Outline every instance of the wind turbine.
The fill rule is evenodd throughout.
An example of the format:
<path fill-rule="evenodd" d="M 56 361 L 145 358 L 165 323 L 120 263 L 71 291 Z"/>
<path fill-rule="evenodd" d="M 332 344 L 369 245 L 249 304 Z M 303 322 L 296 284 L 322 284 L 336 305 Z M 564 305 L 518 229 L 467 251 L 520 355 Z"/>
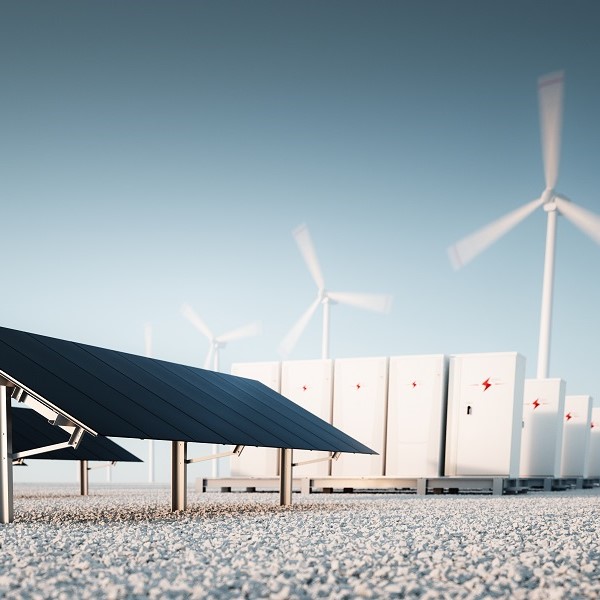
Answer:
<path fill-rule="evenodd" d="M 210 344 L 209 350 L 204 363 L 204 368 L 219 371 L 219 351 L 227 345 L 227 343 L 246 337 L 254 336 L 261 332 L 261 326 L 259 322 L 254 322 L 231 331 L 219 336 L 215 336 L 205 323 L 197 314 L 190 305 L 184 303 L 181 308 L 182 315 L 190 321 L 193 326 L 209 340 Z M 219 459 L 214 459 L 212 463 L 212 478 L 219 477 Z M 218 444 L 213 444 L 213 454 L 218 453 Z"/>
<path fill-rule="evenodd" d="M 204 322 L 192 308 L 190 305 L 184 303 L 181 308 L 181 312 L 184 317 L 189 320 L 194 327 L 208 339 L 210 344 L 209 351 L 205 359 L 204 368 L 219 371 L 219 350 L 226 347 L 227 343 L 246 337 L 257 335 L 261 332 L 261 324 L 258 322 L 254 322 L 216 337 Z"/>
<path fill-rule="evenodd" d="M 281 343 L 279 350 L 285 356 L 290 354 L 319 306 L 323 306 L 322 358 L 329 358 L 329 326 L 330 306 L 337 303 L 350 305 L 355 307 L 383 313 L 389 312 L 392 299 L 390 295 L 341 292 L 333 292 L 326 290 L 324 280 L 313 244 L 307 227 L 303 223 L 293 231 L 293 235 L 314 281 L 317 287 L 317 297 L 290 330 Z"/>
<path fill-rule="evenodd" d="M 152 484 L 154 481 L 154 440 L 150 439 L 148 441 L 148 482 Z M 145 324 L 144 329 L 145 353 L 146 357 L 152 357 L 152 328 L 150 324 Z"/>
<path fill-rule="evenodd" d="M 458 269 L 470 261 L 541 206 L 547 214 L 547 227 L 538 353 L 537 378 L 548 378 L 550 344 L 557 215 L 561 214 L 600 245 L 600 217 L 574 204 L 566 197 L 555 191 L 558 175 L 563 98 L 564 72 L 560 71 L 543 76 L 538 81 L 538 89 L 542 147 L 545 177 L 545 188 L 540 197 L 511 212 L 463 239 L 448 249 L 448 253 L 454 268 Z"/>

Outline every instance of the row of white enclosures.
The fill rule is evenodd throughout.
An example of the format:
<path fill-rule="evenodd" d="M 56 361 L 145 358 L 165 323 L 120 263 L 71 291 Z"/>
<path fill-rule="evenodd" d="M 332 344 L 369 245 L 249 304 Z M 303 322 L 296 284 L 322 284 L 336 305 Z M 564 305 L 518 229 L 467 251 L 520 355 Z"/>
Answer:
<path fill-rule="evenodd" d="M 335 476 L 354 477 L 373 476 L 416 477 L 455 476 L 554 477 L 600 477 L 600 427 L 594 428 L 594 417 L 600 425 L 600 409 L 593 409 L 591 396 L 565 396 L 565 382 L 559 379 L 525 380 L 525 357 L 513 352 L 445 356 L 433 355 L 248 363 L 235 363 L 231 374 L 258 380 L 377 451 L 378 455 L 343 455 L 336 461 L 315 462 L 298 467 L 297 476 Z M 272 477 L 277 475 L 277 449 L 247 447 L 241 455 L 231 459 L 231 477 Z M 326 453 L 295 451 L 294 463 L 325 457 Z"/>

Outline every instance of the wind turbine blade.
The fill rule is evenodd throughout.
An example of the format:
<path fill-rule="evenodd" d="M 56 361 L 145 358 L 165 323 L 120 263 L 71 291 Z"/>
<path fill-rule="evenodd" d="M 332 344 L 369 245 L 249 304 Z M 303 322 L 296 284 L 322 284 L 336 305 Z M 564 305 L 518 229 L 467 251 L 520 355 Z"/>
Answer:
<path fill-rule="evenodd" d="M 289 355 L 295 346 L 299 339 L 319 305 L 322 299 L 317 298 L 303 314 L 290 330 L 281 343 L 279 347 L 280 353 L 285 356 Z"/>
<path fill-rule="evenodd" d="M 538 90 L 542 147 L 546 185 L 546 189 L 554 189 L 557 182 L 559 165 L 561 132 L 564 79 L 564 70 L 539 77 L 538 84 Z"/>
<path fill-rule="evenodd" d="M 464 238 L 452 246 L 448 248 L 448 255 L 453 267 L 458 269 L 465 265 L 505 234 L 522 221 L 543 203 L 543 199 L 539 198 L 526 204 L 504 216 L 474 233 Z"/>
<path fill-rule="evenodd" d="M 236 329 L 217 337 L 216 340 L 218 342 L 227 343 L 241 338 L 253 336 L 257 335 L 261 333 L 261 322 L 254 322 L 244 326 Z"/>
<path fill-rule="evenodd" d="M 319 290 L 324 289 L 324 280 L 317 257 L 308 229 L 305 224 L 302 224 L 293 231 L 293 235 L 309 270 Z"/>
<path fill-rule="evenodd" d="M 597 215 L 569 201 L 559 197 L 555 197 L 555 201 L 560 212 L 576 226 L 590 237 L 597 243 L 600 244 L 600 216 Z"/>
<path fill-rule="evenodd" d="M 391 295 L 375 294 L 352 293 L 344 292 L 330 292 L 326 295 L 335 302 L 350 305 L 359 308 L 370 310 L 377 312 L 386 313 L 390 311 L 392 299 Z"/>
<path fill-rule="evenodd" d="M 182 304 L 181 311 L 182 315 L 190 321 L 194 327 L 210 340 L 213 341 L 213 334 L 204 322 L 191 307 L 191 306 L 187 304 Z"/>
<path fill-rule="evenodd" d="M 203 368 L 206 370 L 212 370 L 213 368 L 213 358 L 215 350 L 214 344 L 211 343 L 211 345 L 209 351 L 206 356 Z"/>
<path fill-rule="evenodd" d="M 145 356 L 150 357 L 152 356 L 152 328 L 150 324 L 146 324 L 144 327 L 145 354 Z"/>

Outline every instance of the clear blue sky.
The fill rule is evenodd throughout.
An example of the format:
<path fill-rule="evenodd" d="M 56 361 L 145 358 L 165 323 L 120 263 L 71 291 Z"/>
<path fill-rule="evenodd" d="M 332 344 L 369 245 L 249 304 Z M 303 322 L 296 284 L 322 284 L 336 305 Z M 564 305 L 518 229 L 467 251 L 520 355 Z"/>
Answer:
<path fill-rule="evenodd" d="M 314 285 L 290 234 L 303 221 L 309 226 L 330 289 L 394 294 L 392 313 L 382 316 L 338 305 L 332 309 L 331 352 L 334 357 L 517 350 L 527 357 L 527 375 L 535 375 L 546 217 L 541 210 L 458 273 L 451 269 L 445 247 L 512 209 L 539 196 L 544 188 L 536 85 L 539 75 L 565 68 L 566 86 L 559 191 L 589 210 L 600 213 L 598 186 L 600 123 L 600 4 L 596 1 L 228 2 L 214 1 L 78 2 L 1 2 L 0 7 L 1 124 L 0 167 L 5 289 L 1 325 L 142 354 L 144 322 L 154 324 L 154 353 L 163 359 L 202 365 L 208 344 L 178 313 L 182 301 L 189 302 L 217 334 L 259 318 L 265 331 L 261 337 L 230 345 L 221 356 L 225 371 L 233 361 L 274 360 L 282 337 L 314 297 Z M 599 350 L 600 248 L 561 217 L 559 224 L 550 374 L 566 379 L 568 393 L 590 393 L 600 405 Z M 315 317 L 291 358 L 314 358 L 320 353 L 320 321 Z M 114 476 L 144 480 L 146 470 L 123 470 Z M 143 454 L 146 445 L 139 442 L 127 446 Z"/>

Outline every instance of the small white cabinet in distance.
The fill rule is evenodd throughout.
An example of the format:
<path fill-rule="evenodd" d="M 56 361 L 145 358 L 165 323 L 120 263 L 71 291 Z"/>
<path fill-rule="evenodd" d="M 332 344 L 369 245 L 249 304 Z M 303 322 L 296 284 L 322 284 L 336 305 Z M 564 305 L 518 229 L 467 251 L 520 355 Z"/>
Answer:
<path fill-rule="evenodd" d="M 276 477 L 278 473 L 278 449 L 246 446 L 240 456 L 232 456 L 230 460 L 231 472 L 231 477 Z M 234 363 L 231 368 L 231 374 L 242 377 L 257 380 L 279 393 L 281 388 L 281 368 L 279 362 L 257 362 L 253 363 Z"/>
<path fill-rule="evenodd" d="M 587 395 L 567 395 L 565 402 L 564 426 L 562 456 L 561 477 L 588 477 L 590 433 L 591 422 L 592 398 Z"/>
<path fill-rule="evenodd" d="M 444 355 L 422 355 L 420 356 L 398 356 L 390 358 L 389 371 L 386 465 L 385 472 L 386 476 L 405 477 L 435 477 L 443 474 L 443 459 L 445 447 L 445 437 L 448 361 Z"/>
<path fill-rule="evenodd" d="M 387 374 L 388 358 L 353 358 L 353 359 L 335 359 L 334 371 L 333 425 L 344 432 L 378 453 L 378 455 L 344 454 L 332 464 L 332 475 L 353 477 L 366 476 L 383 476 L 383 456 L 385 449 L 385 418 L 387 407 Z"/>
<path fill-rule="evenodd" d="M 560 379 L 525 379 L 523 410 L 523 424 L 521 446 L 521 458 L 520 473 L 521 477 L 560 477 L 565 399 L 565 382 Z"/>
<path fill-rule="evenodd" d="M 281 369 L 281 394 L 325 421 L 331 423 L 332 413 L 333 361 L 330 359 L 319 360 L 283 361 Z M 294 468 L 294 477 L 325 476 L 330 474 L 330 461 L 324 460 L 322 461 L 298 466 Z M 320 459 L 330 456 L 329 452 L 302 450 L 293 450 L 293 462 L 298 463 Z"/>
<path fill-rule="evenodd" d="M 450 356 L 445 474 L 449 476 L 494 476 L 519 477 L 519 467 L 525 369 L 525 357 L 515 352 L 466 354 Z"/>

